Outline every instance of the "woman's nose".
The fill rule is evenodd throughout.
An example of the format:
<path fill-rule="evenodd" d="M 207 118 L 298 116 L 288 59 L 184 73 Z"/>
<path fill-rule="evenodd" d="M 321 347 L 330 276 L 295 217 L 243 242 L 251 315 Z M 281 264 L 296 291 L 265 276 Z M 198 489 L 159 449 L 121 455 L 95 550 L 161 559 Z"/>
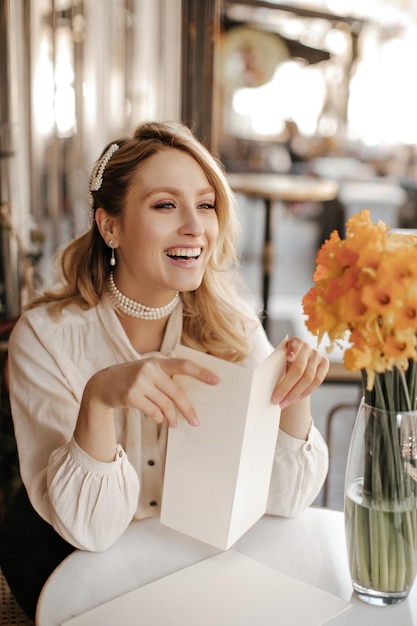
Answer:
<path fill-rule="evenodd" d="M 186 234 L 196 236 L 201 236 L 204 232 L 204 227 L 202 222 L 201 217 L 196 209 L 184 211 L 182 223 L 180 229 L 181 234 Z"/>

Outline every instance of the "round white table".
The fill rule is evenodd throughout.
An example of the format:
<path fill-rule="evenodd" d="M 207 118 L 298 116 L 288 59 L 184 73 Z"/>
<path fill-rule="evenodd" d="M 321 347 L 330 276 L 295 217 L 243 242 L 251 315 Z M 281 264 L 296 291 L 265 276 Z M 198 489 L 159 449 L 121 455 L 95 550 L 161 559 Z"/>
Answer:
<path fill-rule="evenodd" d="M 58 626 L 68 619 L 144 585 L 214 555 L 219 554 L 219 550 L 197 541 L 161 525 L 158 518 L 151 518 L 132 524 L 120 539 L 109 549 L 101 553 L 75 551 L 55 570 L 45 585 L 38 604 L 36 626 Z M 413 588 L 409 598 L 402 603 L 387 607 L 374 607 L 359 600 L 353 595 L 346 557 L 343 514 L 329 509 L 309 508 L 294 519 L 288 519 L 264 516 L 234 545 L 233 549 L 283 573 L 337 595 L 352 604 L 351 608 L 331 623 L 350 626 L 417 626 L 417 583 Z"/>

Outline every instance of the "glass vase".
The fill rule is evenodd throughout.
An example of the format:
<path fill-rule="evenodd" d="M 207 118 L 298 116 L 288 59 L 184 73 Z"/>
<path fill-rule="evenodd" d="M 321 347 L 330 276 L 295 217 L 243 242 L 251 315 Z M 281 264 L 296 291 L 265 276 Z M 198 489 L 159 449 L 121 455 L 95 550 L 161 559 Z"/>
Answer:
<path fill-rule="evenodd" d="M 388 605 L 397 603 L 406 599 L 415 580 L 417 569 L 417 411 L 399 412 L 377 409 L 362 402 L 358 411 L 350 445 L 346 471 L 345 496 L 345 528 L 349 567 L 354 591 L 360 599 L 375 605 Z"/>

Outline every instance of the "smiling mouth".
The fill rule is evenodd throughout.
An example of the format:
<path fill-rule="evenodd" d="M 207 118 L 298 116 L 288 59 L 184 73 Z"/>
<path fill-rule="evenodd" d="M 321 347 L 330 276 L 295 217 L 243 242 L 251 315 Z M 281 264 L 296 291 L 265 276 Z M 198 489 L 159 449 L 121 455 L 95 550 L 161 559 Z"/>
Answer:
<path fill-rule="evenodd" d="M 198 248 L 176 248 L 170 249 L 165 251 L 165 254 L 170 258 L 184 260 L 188 260 L 192 259 L 194 260 L 198 259 L 201 254 L 202 250 L 199 246 Z"/>

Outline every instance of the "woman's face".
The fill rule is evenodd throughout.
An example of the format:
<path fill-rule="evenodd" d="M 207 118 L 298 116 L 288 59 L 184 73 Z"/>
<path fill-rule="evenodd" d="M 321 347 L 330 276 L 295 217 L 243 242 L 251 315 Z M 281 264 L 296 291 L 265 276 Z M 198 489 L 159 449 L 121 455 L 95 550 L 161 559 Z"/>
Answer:
<path fill-rule="evenodd" d="M 218 236 L 218 223 L 215 192 L 201 167 L 189 154 L 175 148 L 167 148 L 145 160 L 138 169 L 132 181 L 122 216 L 116 227 L 117 239 L 115 278 L 117 286 L 125 295 L 151 306 L 159 306 L 167 301 L 175 290 L 182 292 L 195 290 L 200 284 Z"/>

